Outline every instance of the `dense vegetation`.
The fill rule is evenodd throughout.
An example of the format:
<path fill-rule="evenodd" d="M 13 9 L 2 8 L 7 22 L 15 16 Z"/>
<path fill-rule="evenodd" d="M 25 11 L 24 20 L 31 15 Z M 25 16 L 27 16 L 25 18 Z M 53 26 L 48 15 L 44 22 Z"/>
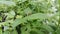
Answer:
<path fill-rule="evenodd" d="M 60 0 L 0 0 L 0 34 L 60 34 L 60 20 L 59 22 L 60 16 L 59 18 L 60 14 L 59 16 L 60 10 Z"/>

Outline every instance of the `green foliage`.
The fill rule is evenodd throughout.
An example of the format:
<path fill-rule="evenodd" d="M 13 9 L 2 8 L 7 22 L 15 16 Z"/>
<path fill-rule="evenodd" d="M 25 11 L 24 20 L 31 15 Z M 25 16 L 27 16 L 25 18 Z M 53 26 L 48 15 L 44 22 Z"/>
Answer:
<path fill-rule="evenodd" d="M 0 0 L 0 34 L 60 34 L 60 13 L 59 15 L 60 11 L 60 0 Z"/>

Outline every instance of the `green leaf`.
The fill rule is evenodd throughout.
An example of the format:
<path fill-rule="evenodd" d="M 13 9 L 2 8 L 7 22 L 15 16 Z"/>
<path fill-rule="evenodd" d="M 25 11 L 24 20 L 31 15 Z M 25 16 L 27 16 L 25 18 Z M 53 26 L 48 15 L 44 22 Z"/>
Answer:
<path fill-rule="evenodd" d="M 7 20 L 14 18 L 15 14 L 15 12 L 13 10 L 8 13 L 5 13 L 5 15 L 7 15 L 6 21 Z"/>
<path fill-rule="evenodd" d="M 18 34 L 15 28 L 11 33 L 12 34 Z"/>
<path fill-rule="evenodd" d="M 60 34 L 60 29 L 59 27 L 56 31 L 57 34 Z"/>
<path fill-rule="evenodd" d="M 10 34 L 9 31 L 4 31 L 4 33 L 2 34 Z"/>
<path fill-rule="evenodd" d="M 0 20 L 1 22 L 2 18 L 0 15 Z"/>
<path fill-rule="evenodd" d="M 28 15 L 33 13 L 32 12 L 32 11 L 29 7 L 25 9 L 24 12 L 24 13 Z"/>
<path fill-rule="evenodd" d="M 2 28 L 0 26 L 0 34 L 4 33 L 2 32 Z"/>
<path fill-rule="evenodd" d="M 29 16 L 27 16 L 23 19 L 27 20 L 31 20 L 38 19 L 43 20 L 44 19 L 48 19 L 50 17 L 46 14 L 38 13 L 34 14 L 33 14 Z"/>
<path fill-rule="evenodd" d="M 6 1 L 0 0 L 0 5 L 3 4 L 7 5 L 8 6 L 13 6 L 11 5 L 16 6 L 15 2 L 10 1 Z"/>
<path fill-rule="evenodd" d="M 21 19 L 16 19 L 12 24 L 12 26 L 13 28 L 19 25 L 20 24 L 25 22 L 25 20 Z"/>
<path fill-rule="evenodd" d="M 41 31 L 36 29 L 32 29 L 30 32 L 30 34 L 43 34 L 45 33 Z"/>
<path fill-rule="evenodd" d="M 55 30 L 51 29 L 53 28 L 47 25 L 41 25 L 41 28 L 45 29 L 49 32 L 53 32 Z"/>
<path fill-rule="evenodd" d="M 29 16 L 27 16 L 21 19 L 16 19 L 12 25 L 14 26 L 12 27 L 15 27 L 22 23 L 26 22 L 26 20 L 30 20 L 39 19 L 41 20 L 49 18 L 50 17 L 46 14 L 38 13 L 37 14 L 33 14 Z"/>

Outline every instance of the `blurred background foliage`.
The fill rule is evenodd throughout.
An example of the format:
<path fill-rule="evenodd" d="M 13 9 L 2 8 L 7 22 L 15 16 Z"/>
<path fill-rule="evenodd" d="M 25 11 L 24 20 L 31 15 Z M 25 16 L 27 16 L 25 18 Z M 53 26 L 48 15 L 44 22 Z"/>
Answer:
<path fill-rule="evenodd" d="M 60 34 L 60 17 L 58 16 L 60 16 L 59 12 L 60 14 L 60 0 L 0 0 L 0 34 Z"/>

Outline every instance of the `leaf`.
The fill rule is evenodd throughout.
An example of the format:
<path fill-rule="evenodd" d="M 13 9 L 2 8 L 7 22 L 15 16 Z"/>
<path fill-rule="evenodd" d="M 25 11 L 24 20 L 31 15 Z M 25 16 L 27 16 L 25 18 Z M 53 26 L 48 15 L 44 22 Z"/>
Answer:
<path fill-rule="evenodd" d="M 16 2 L 20 1 L 20 3 L 22 3 L 28 0 L 13 0 L 11 1 Z"/>
<path fill-rule="evenodd" d="M 2 32 L 2 28 L 0 26 L 0 34 L 4 33 Z"/>
<path fill-rule="evenodd" d="M 5 13 L 5 15 L 7 15 L 6 21 L 7 20 L 14 18 L 15 14 L 15 12 L 13 10 L 8 13 Z"/>
<path fill-rule="evenodd" d="M 15 28 L 11 33 L 12 34 L 18 34 Z"/>
<path fill-rule="evenodd" d="M 39 19 L 41 20 L 49 18 L 49 16 L 45 14 L 39 13 L 35 14 L 33 14 L 29 16 L 27 16 L 21 19 L 16 19 L 12 25 L 14 27 L 15 27 L 22 23 L 26 22 L 26 20 L 30 20 Z"/>
<path fill-rule="evenodd" d="M 16 5 L 14 2 L 10 1 L 6 1 L 0 0 L 0 4 L 4 4 L 8 6 L 13 6 L 11 5 L 16 6 Z"/>
<path fill-rule="evenodd" d="M 33 14 L 22 19 L 28 20 L 39 19 L 41 20 L 49 18 L 50 17 L 46 14 L 38 13 L 34 14 Z"/>
<path fill-rule="evenodd" d="M 60 34 L 60 28 L 59 27 L 56 31 L 56 34 Z"/>
<path fill-rule="evenodd" d="M 16 19 L 12 24 L 13 29 L 14 28 L 20 24 L 25 22 L 25 20 L 21 19 Z"/>
<path fill-rule="evenodd" d="M 29 7 L 25 9 L 24 12 L 24 13 L 28 15 L 33 13 L 32 12 L 32 11 Z"/>
<path fill-rule="evenodd" d="M 0 15 L 0 20 L 1 22 L 2 18 Z"/>
<path fill-rule="evenodd" d="M 45 33 L 41 31 L 36 29 L 32 29 L 30 32 L 30 34 L 43 34 Z"/>
<path fill-rule="evenodd" d="M 4 33 L 2 34 L 10 34 L 10 32 L 8 31 L 4 31 Z"/>
<path fill-rule="evenodd" d="M 55 30 L 51 29 L 53 28 L 47 25 L 43 25 L 42 23 L 41 28 L 47 29 L 46 30 L 49 32 L 53 32 Z"/>
<path fill-rule="evenodd" d="M 30 34 L 39 34 L 37 32 L 33 31 L 31 31 Z"/>

